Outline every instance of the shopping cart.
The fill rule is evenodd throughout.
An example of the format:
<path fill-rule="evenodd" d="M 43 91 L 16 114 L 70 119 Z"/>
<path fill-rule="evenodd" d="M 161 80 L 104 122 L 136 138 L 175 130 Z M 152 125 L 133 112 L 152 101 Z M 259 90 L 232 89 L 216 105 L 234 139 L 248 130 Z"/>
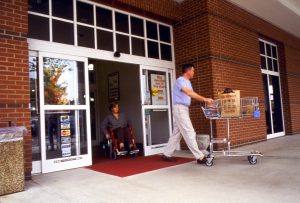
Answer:
<path fill-rule="evenodd" d="M 260 116 L 259 105 L 257 97 L 246 97 L 248 98 L 220 99 L 216 100 L 210 105 L 206 104 L 202 109 L 206 118 L 210 120 L 210 149 L 206 164 L 208 166 L 212 166 L 214 159 L 214 154 L 220 153 L 224 155 L 222 156 L 235 157 L 246 156 L 250 164 L 253 165 L 257 163 L 257 156 L 264 156 L 258 151 L 235 151 L 231 150 L 230 129 L 230 120 L 235 119 L 241 119 L 246 116 L 250 117 L 259 118 Z M 227 138 L 214 138 L 213 133 L 213 120 L 217 120 L 219 119 L 225 119 L 227 122 Z M 214 144 L 226 144 L 225 149 L 217 151 L 214 150 Z"/>

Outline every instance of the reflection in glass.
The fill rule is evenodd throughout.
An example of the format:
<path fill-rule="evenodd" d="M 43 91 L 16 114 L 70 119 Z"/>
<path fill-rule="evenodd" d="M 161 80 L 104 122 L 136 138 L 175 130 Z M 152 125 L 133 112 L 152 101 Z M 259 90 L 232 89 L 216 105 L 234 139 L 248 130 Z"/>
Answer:
<path fill-rule="evenodd" d="M 167 42 L 167 43 L 171 43 L 171 36 L 170 27 L 165 26 L 161 25 L 159 25 L 159 29 L 160 41 Z"/>
<path fill-rule="evenodd" d="M 272 86 L 273 92 L 271 95 L 272 114 L 273 122 L 274 133 L 282 132 L 283 130 L 283 125 L 282 110 L 281 99 L 280 90 L 279 77 L 277 76 L 271 76 L 271 75 L 269 76 L 270 86 Z"/>
<path fill-rule="evenodd" d="M 274 71 L 273 70 L 272 59 L 271 58 L 267 58 L 268 70 Z"/>
<path fill-rule="evenodd" d="M 141 39 L 132 37 L 132 54 L 134 55 L 141 56 L 145 56 L 145 46 L 144 39 Z"/>
<path fill-rule="evenodd" d="M 273 56 L 271 54 L 271 45 L 270 44 L 266 44 L 267 56 L 271 56 L 269 57 Z"/>
<path fill-rule="evenodd" d="M 140 36 L 143 37 L 144 35 L 144 24 L 142 19 L 130 16 L 132 17 L 130 17 L 131 27 L 131 34 L 134 35 Z"/>
<path fill-rule="evenodd" d="M 108 31 L 100 30 L 98 28 L 97 33 L 97 48 L 102 50 L 113 51 L 113 33 Z"/>
<path fill-rule="evenodd" d="M 118 34 L 116 36 L 117 51 L 121 52 L 119 53 L 124 53 L 128 54 L 130 53 L 129 44 L 129 36 Z"/>
<path fill-rule="evenodd" d="M 77 1 L 77 21 L 79 22 L 88 24 L 93 25 L 94 23 L 93 6 L 90 4 L 85 3 Z"/>
<path fill-rule="evenodd" d="M 158 38 L 157 24 L 152 22 L 147 21 L 146 23 L 147 33 L 147 37 L 151 39 L 157 40 Z"/>
<path fill-rule="evenodd" d="M 65 18 L 63 19 L 73 20 L 73 0 L 52 0 L 52 15 L 56 17 Z"/>
<path fill-rule="evenodd" d="M 263 42 L 261 41 L 259 41 L 260 51 L 260 53 L 265 55 L 265 47 Z"/>
<path fill-rule="evenodd" d="M 265 105 L 264 103 L 265 107 L 266 124 L 267 130 L 267 134 L 272 134 L 271 115 L 270 117 L 270 105 L 269 94 L 268 81 L 267 76 L 266 74 L 262 74 L 263 80 L 264 91 Z"/>
<path fill-rule="evenodd" d="M 110 10 L 98 7 L 96 9 L 96 16 L 97 26 L 109 29 L 112 29 L 112 11 Z"/>
<path fill-rule="evenodd" d="M 29 68 L 30 88 L 30 101 L 31 121 L 31 125 L 32 145 L 32 159 L 33 161 L 37 161 L 41 160 L 40 135 L 40 124 L 39 103 L 39 92 L 38 83 L 39 85 L 38 76 L 38 57 L 34 57 L 30 56 L 29 59 Z"/>
<path fill-rule="evenodd" d="M 55 42 L 67 44 L 74 45 L 74 27 L 73 23 L 70 23 L 57 20 L 53 19 L 52 21 L 53 25 L 53 41 Z"/>
<path fill-rule="evenodd" d="M 85 104 L 85 100 L 84 77 L 84 66 L 83 62 L 78 62 L 70 60 L 51 58 L 43 58 L 44 86 L 44 103 L 47 105 L 64 105 Z"/>
<path fill-rule="evenodd" d="M 49 14 L 49 0 L 28 0 L 28 10 L 32 12 L 35 12 L 45 14 Z"/>
<path fill-rule="evenodd" d="M 261 67 L 262 69 L 266 69 L 266 58 L 263 56 L 259 57 L 261 58 Z"/>
<path fill-rule="evenodd" d="M 78 25 L 77 27 L 78 39 L 78 46 L 80 46 L 90 48 L 94 48 L 95 45 L 94 40 L 94 28 L 92 28 L 85 26 Z"/>
<path fill-rule="evenodd" d="M 169 126 L 169 122 L 168 109 L 146 109 L 144 113 L 145 113 L 145 118 L 146 138 L 146 144 L 147 146 L 163 144 L 168 142 L 169 137 L 170 133 Z"/>
<path fill-rule="evenodd" d="M 157 42 L 149 41 L 147 41 L 148 49 L 148 57 L 151 58 L 159 59 L 159 55 L 158 44 Z"/>
<path fill-rule="evenodd" d="M 161 59 L 164 60 L 172 61 L 172 54 L 171 45 L 161 44 L 160 43 L 161 53 Z"/>
<path fill-rule="evenodd" d="M 128 15 L 116 12 L 115 14 L 116 30 L 121 32 L 128 33 L 129 33 L 128 17 Z"/>
<path fill-rule="evenodd" d="M 45 17 L 42 17 L 34 15 L 28 14 L 28 37 L 30 38 L 42 40 L 48 41 L 50 40 L 49 29 L 49 19 Z"/>
<path fill-rule="evenodd" d="M 51 159 L 82 155 L 87 153 L 87 137 L 86 118 L 86 114 L 85 110 L 62 110 L 60 111 L 50 110 L 45 112 L 45 129 L 46 137 L 45 135 L 46 151 L 46 160 Z"/>

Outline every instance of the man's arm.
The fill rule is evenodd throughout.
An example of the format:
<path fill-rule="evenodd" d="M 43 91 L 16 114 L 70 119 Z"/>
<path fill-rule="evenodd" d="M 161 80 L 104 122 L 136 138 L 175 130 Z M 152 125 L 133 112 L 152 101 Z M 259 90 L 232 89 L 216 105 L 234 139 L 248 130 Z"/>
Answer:
<path fill-rule="evenodd" d="M 210 104 L 213 102 L 213 99 L 204 97 L 200 95 L 186 87 L 184 87 L 180 90 L 183 92 L 187 95 L 194 99 L 198 101 L 202 101 L 207 103 Z"/>

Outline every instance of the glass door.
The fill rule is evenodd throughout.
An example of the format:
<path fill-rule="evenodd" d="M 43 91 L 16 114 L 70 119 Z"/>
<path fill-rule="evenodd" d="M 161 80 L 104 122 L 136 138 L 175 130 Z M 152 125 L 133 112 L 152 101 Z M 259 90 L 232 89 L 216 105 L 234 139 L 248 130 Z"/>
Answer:
<path fill-rule="evenodd" d="M 267 134 L 268 139 L 277 137 L 285 135 L 283 112 L 280 81 L 280 77 L 279 56 L 278 52 L 277 45 L 267 41 L 260 39 L 259 41 L 260 51 L 261 67 L 263 82 L 264 89 L 265 109 L 266 120 Z"/>
<path fill-rule="evenodd" d="M 140 66 L 141 95 L 142 107 L 143 133 L 143 138 L 144 152 L 145 156 L 162 153 L 167 143 L 172 131 L 171 119 L 170 96 L 169 92 L 170 88 L 170 82 L 169 84 L 170 76 L 168 69 L 157 68 L 145 66 Z"/>
<path fill-rule="evenodd" d="M 41 52 L 39 53 L 39 76 L 40 98 L 41 153 L 42 163 L 42 173 L 50 172 L 68 169 L 90 165 L 92 164 L 90 127 L 89 96 L 88 77 L 87 58 L 78 57 Z"/>

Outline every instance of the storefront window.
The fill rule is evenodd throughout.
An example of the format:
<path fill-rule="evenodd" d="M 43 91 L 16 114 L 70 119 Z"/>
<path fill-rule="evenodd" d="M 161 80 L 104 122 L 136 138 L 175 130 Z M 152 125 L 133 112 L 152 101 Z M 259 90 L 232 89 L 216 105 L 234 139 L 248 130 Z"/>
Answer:
<path fill-rule="evenodd" d="M 73 0 L 52 0 L 52 14 L 53 16 L 69 20 L 73 20 Z"/>
<path fill-rule="evenodd" d="M 55 20 L 54 19 L 52 20 L 53 26 L 53 41 L 55 42 L 67 44 L 74 45 L 74 25 L 71 23 Z M 63 33 L 65 34 L 60 34 Z"/>
<path fill-rule="evenodd" d="M 49 20 L 48 18 L 29 14 L 28 17 L 28 36 L 31 38 L 42 40 L 49 41 L 50 37 L 49 30 Z"/>
<path fill-rule="evenodd" d="M 93 6 L 90 4 L 85 3 L 77 1 L 77 21 L 83 23 L 93 25 L 94 23 Z"/>
<path fill-rule="evenodd" d="M 33 161 L 37 161 L 41 160 L 40 136 L 40 118 L 39 99 L 39 95 L 38 82 L 39 84 L 38 75 L 38 57 L 33 56 L 29 56 L 29 68 L 30 88 L 30 101 L 31 121 L 31 125 L 32 145 L 32 159 Z"/>
<path fill-rule="evenodd" d="M 44 101 L 46 105 L 81 105 L 85 104 L 84 74 L 84 66 L 83 62 L 78 62 L 70 60 L 59 59 L 51 58 L 44 58 L 44 64 L 43 68 L 44 74 Z"/>
<path fill-rule="evenodd" d="M 49 0 L 38 0 L 40 1 L 34 0 L 29 0 L 28 3 L 28 7 L 29 11 L 45 14 L 49 14 Z"/>
<path fill-rule="evenodd" d="M 94 29 L 89 27 L 79 25 L 77 26 L 78 34 L 78 46 L 80 46 L 90 48 L 94 48 Z"/>
<path fill-rule="evenodd" d="M 96 16 L 97 26 L 104 28 L 111 29 L 112 31 L 112 23 L 113 25 L 112 20 L 112 11 L 110 10 L 98 7 L 97 6 L 96 11 L 97 15 Z"/>
<path fill-rule="evenodd" d="M 161 60 L 172 61 L 173 50 L 172 45 L 172 32 L 171 27 L 163 24 L 129 14 L 117 11 L 116 9 L 102 8 L 97 4 L 71 0 L 43 0 L 37 1 L 29 0 L 28 17 L 29 15 L 29 30 L 28 34 L 29 38 L 71 45 L 89 48 L 98 50 L 102 50 L 127 54 Z M 271 46 L 269 51 L 272 56 L 272 50 Z"/>
<path fill-rule="evenodd" d="M 86 117 L 85 110 L 65 110 L 59 111 L 55 110 L 45 111 L 45 117 L 46 147 L 46 159 L 52 159 L 87 154 L 87 142 L 86 121 Z"/>

